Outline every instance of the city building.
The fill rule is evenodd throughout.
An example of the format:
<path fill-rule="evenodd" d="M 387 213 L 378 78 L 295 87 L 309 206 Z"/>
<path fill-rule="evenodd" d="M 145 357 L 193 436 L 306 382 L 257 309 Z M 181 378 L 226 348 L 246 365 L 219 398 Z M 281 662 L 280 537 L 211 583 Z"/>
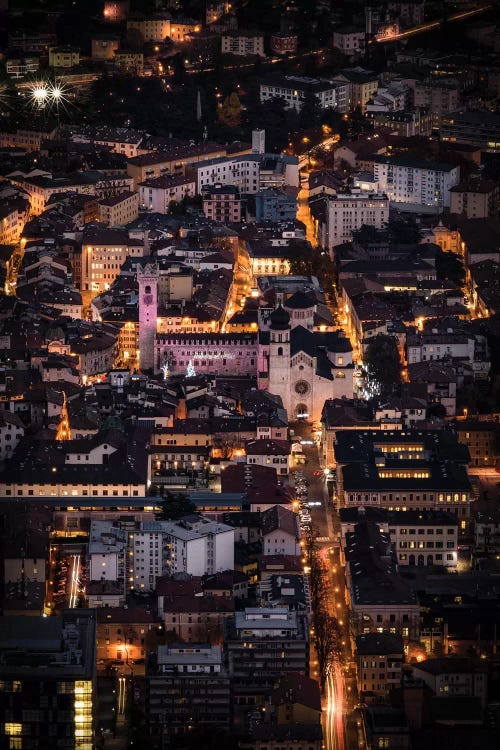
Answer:
<path fill-rule="evenodd" d="M 112 34 L 94 34 L 91 39 L 91 58 L 94 60 L 113 60 L 115 54 L 118 50 L 120 46 L 120 38 Z"/>
<path fill-rule="evenodd" d="M 469 178 L 468 180 L 462 181 L 451 189 L 450 194 L 450 213 L 459 214 L 464 214 L 468 219 L 481 218 L 487 218 L 498 213 L 500 193 L 498 184 L 493 180 L 483 180 L 480 178 Z"/>
<path fill-rule="evenodd" d="M 125 590 L 127 571 L 127 553 L 128 537 L 126 529 L 118 522 L 102 520 L 92 520 L 90 529 L 87 553 L 89 572 L 88 577 L 90 581 L 103 582 L 111 581 L 120 584 L 123 593 Z"/>
<path fill-rule="evenodd" d="M 290 468 L 290 462 L 291 448 L 290 443 L 286 440 L 276 440 L 259 439 L 248 441 L 245 446 L 245 451 L 248 465 L 267 466 L 271 465 L 276 469 L 278 476 L 288 475 Z"/>
<path fill-rule="evenodd" d="M 500 117 L 497 113 L 486 111 L 474 111 L 458 112 L 454 111 L 443 116 L 440 129 L 440 140 L 444 142 L 467 144 L 478 147 L 488 152 L 496 153 L 500 152 Z"/>
<path fill-rule="evenodd" d="M 121 48 L 115 52 L 114 59 L 115 66 L 120 70 L 130 74 L 139 76 L 142 75 L 144 67 L 144 57 L 143 53 L 135 50 Z"/>
<path fill-rule="evenodd" d="M 298 515 L 291 511 L 279 505 L 275 506 L 263 512 L 261 518 L 261 535 L 264 555 L 286 555 L 295 556 L 300 555 L 301 551 L 300 540 L 300 528 Z"/>
<path fill-rule="evenodd" d="M 277 54 L 292 54 L 297 51 L 298 37 L 296 33 L 288 32 L 278 32 L 271 35 L 270 42 L 270 47 L 271 51 Z"/>
<path fill-rule="evenodd" d="M 401 636 L 387 632 L 358 634 L 355 641 L 356 647 L 357 680 L 358 692 L 361 702 L 365 703 L 388 699 L 391 690 L 399 688 L 402 677 L 402 669 L 405 659 L 404 645 Z"/>
<path fill-rule="evenodd" d="M 439 128 L 448 116 L 458 108 L 460 101 L 460 85 L 457 79 L 450 79 L 445 76 L 435 76 L 421 81 L 416 81 L 414 89 L 414 106 L 418 108 L 423 107 L 427 109 L 431 115 L 434 127 Z"/>
<path fill-rule="evenodd" d="M 413 665 L 412 670 L 414 678 L 422 680 L 436 695 L 448 697 L 460 695 L 472 698 L 478 698 L 484 710 L 488 695 L 488 666 L 484 660 L 469 658 L 451 657 L 446 657 L 431 659 Z"/>
<path fill-rule="evenodd" d="M 230 676 L 225 666 L 221 647 L 217 645 L 212 646 L 208 643 L 173 643 L 168 646 L 159 646 L 153 657 L 148 661 L 146 677 L 146 708 L 149 731 L 155 735 L 163 736 L 189 734 L 193 727 L 208 729 L 214 731 L 218 728 L 227 728 L 231 717 L 231 697 Z"/>
<path fill-rule="evenodd" d="M 176 594 L 172 596 L 162 596 L 162 605 L 158 607 L 158 614 L 164 624 L 165 632 L 175 633 L 176 637 L 188 643 L 202 641 L 208 641 L 213 644 L 221 643 L 225 620 L 234 614 L 235 607 L 232 598 L 226 597 Z"/>
<path fill-rule="evenodd" d="M 195 515 L 176 522 L 159 521 L 142 523 L 129 533 L 129 566 L 128 574 L 129 588 L 153 590 L 159 576 L 182 572 L 197 576 L 234 568 L 234 528 L 211 521 L 204 517 Z"/>
<path fill-rule="evenodd" d="M 376 156 L 374 160 L 374 176 L 378 183 L 380 191 L 385 192 L 393 204 L 404 204 L 406 210 L 410 210 L 426 212 L 442 212 L 445 207 L 449 209 L 451 200 L 450 191 L 459 182 L 460 168 L 447 163 L 427 162 L 399 157 Z"/>
<path fill-rule="evenodd" d="M 171 36 L 171 16 L 168 14 L 156 14 L 148 17 L 137 15 L 127 18 L 127 30 L 137 30 L 144 42 L 164 42 L 166 38 Z"/>
<path fill-rule="evenodd" d="M 221 36 L 221 50 L 222 54 L 229 54 L 243 56 L 254 55 L 264 57 L 264 35 L 260 32 L 246 32 L 240 29 L 232 32 L 224 32 Z"/>
<path fill-rule="evenodd" d="M 127 160 L 127 175 L 133 179 L 134 190 L 137 190 L 140 184 L 160 177 L 171 178 L 185 175 L 186 167 L 202 162 L 208 159 L 224 158 L 228 148 L 215 144 L 205 143 L 197 145 L 190 145 L 186 141 L 179 144 L 174 145 L 167 150 L 162 150 L 135 155 Z M 141 200 L 141 204 L 149 202 Z"/>
<path fill-rule="evenodd" d="M 364 114 L 367 103 L 376 92 L 379 84 L 378 75 L 359 66 L 354 68 L 344 69 L 334 76 L 333 81 L 345 83 L 348 85 L 348 111 L 352 111 L 359 107 Z"/>
<path fill-rule="evenodd" d="M 36 73 L 39 69 L 40 65 L 40 59 L 36 55 L 31 57 L 11 57 L 6 62 L 6 73 L 13 78 L 19 78 Z"/>
<path fill-rule="evenodd" d="M 94 747 L 96 667 L 96 626 L 94 612 L 78 609 L 50 617 L 36 616 L 4 616 L 0 618 L 0 722 L 2 728 L 0 742 L 1 748 L 46 747 L 59 744 L 72 750 L 90 750 Z"/>
<path fill-rule="evenodd" d="M 80 290 L 84 292 L 89 292 L 93 298 L 98 294 L 109 289 L 120 273 L 122 267 L 128 257 L 142 257 L 144 253 L 144 244 L 142 240 L 131 238 L 126 230 L 89 226 L 84 229 L 82 240 L 82 252 Z"/>
<path fill-rule="evenodd" d="M 357 636 L 372 633 L 389 633 L 401 636 L 405 644 L 412 640 L 419 640 L 420 609 L 417 597 L 413 589 L 397 572 L 397 564 L 388 535 L 381 532 L 377 523 L 362 519 L 355 527 L 353 532 L 346 535 L 346 544 L 342 554 L 345 560 L 347 605 L 351 609 L 353 634 Z"/>
<path fill-rule="evenodd" d="M 253 194 L 267 188 L 282 188 L 286 186 L 298 187 L 299 182 L 298 171 L 298 157 L 282 154 L 262 154 L 258 153 L 232 157 L 223 157 L 201 161 L 196 165 L 197 177 L 197 192 L 202 194 L 205 187 L 216 184 L 231 185 L 239 189 L 240 193 L 248 193 Z"/>
<path fill-rule="evenodd" d="M 233 700 L 236 706 L 250 706 L 263 702 L 274 687 L 277 679 L 291 672 L 307 675 L 309 656 L 309 629 L 307 616 L 278 607 L 272 608 L 246 608 L 225 621 L 224 643 L 233 686 Z"/>
<path fill-rule="evenodd" d="M 333 33 L 333 47 L 339 50 L 351 60 L 364 56 L 366 41 L 366 34 L 365 29 L 358 28 L 353 26 L 342 26 L 335 29 Z"/>
<path fill-rule="evenodd" d="M 238 223 L 241 219 L 241 201 L 239 192 L 235 186 L 216 183 L 213 185 L 208 185 L 203 188 L 202 196 L 203 202 L 203 212 L 206 217 L 222 223 Z"/>
<path fill-rule="evenodd" d="M 162 176 L 149 178 L 138 184 L 139 196 L 139 204 L 141 208 L 156 213 L 166 214 L 169 213 L 172 203 L 180 203 L 187 197 L 194 197 L 196 190 L 196 182 L 191 178 L 180 175 L 174 175 L 166 174 Z"/>
<path fill-rule="evenodd" d="M 71 68 L 79 65 L 80 61 L 80 51 L 67 46 L 65 47 L 53 47 L 49 48 L 49 66 L 55 68 Z"/>
<path fill-rule="evenodd" d="M 148 651 L 147 639 L 149 634 L 163 631 L 162 621 L 148 609 L 141 607 L 120 606 L 114 607 L 101 605 L 96 609 L 97 629 L 96 636 L 97 658 L 104 660 L 115 660 L 122 661 L 128 665 L 132 665 L 136 659 L 144 659 Z"/>
<path fill-rule="evenodd" d="M 339 81 L 333 81 L 297 76 L 274 76 L 267 79 L 260 84 L 260 101 L 265 102 L 277 98 L 283 99 L 287 109 L 292 109 L 299 112 L 307 96 L 313 94 L 318 100 L 321 109 L 331 108 L 344 113 L 348 111 L 348 83 Z"/>
<path fill-rule="evenodd" d="M 104 4 L 103 15 L 105 21 L 112 23 L 117 23 L 126 19 L 130 10 L 130 0 L 105 0 Z"/>
<path fill-rule="evenodd" d="M 304 724 L 312 725 L 321 723 L 321 698 L 318 682 L 304 675 L 297 673 L 288 673 L 280 679 L 278 685 L 271 695 L 271 703 L 274 710 L 277 725 Z"/>
<path fill-rule="evenodd" d="M 294 188 L 287 188 L 282 190 L 276 189 L 270 189 L 261 191 L 255 194 L 255 219 L 257 223 L 269 221 L 270 222 L 290 222 L 295 220 L 297 212 L 297 190 Z"/>
<path fill-rule="evenodd" d="M 434 511 L 391 511 L 387 517 L 389 535 L 395 547 L 398 564 L 401 568 L 406 566 L 423 565 L 441 566 L 448 569 L 456 569 L 458 564 L 458 541 L 459 521 L 456 515 L 450 512 Z"/>
<path fill-rule="evenodd" d="M 460 443 L 467 446 L 470 454 L 470 465 L 476 467 L 497 467 L 500 455 L 500 445 L 499 441 L 500 433 L 500 427 L 497 422 L 489 421 L 475 421 L 464 419 L 453 422 L 453 427 Z"/>
<path fill-rule="evenodd" d="M 324 246 L 331 249 L 345 242 L 352 241 L 353 233 L 364 225 L 369 225 L 382 230 L 389 221 L 389 204 L 388 191 L 384 188 L 378 193 L 367 193 L 354 188 L 347 192 L 339 192 L 334 196 L 329 197 L 327 203 L 327 213 L 325 225 L 325 231 Z"/>
<path fill-rule="evenodd" d="M 123 192 L 115 196 L 98 200 L 99 221 L 110 227 L 123 227 L 137 219 L 139 215 L 139 195 L 135 192 Z"/>

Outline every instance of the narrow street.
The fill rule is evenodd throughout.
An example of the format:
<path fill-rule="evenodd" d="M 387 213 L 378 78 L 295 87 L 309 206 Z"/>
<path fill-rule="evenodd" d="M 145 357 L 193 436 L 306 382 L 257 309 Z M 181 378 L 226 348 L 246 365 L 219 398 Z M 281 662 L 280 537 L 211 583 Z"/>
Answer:
<path fill-rule="evenodd" d="M 346 712 L 352 709 L 355 702 L 355 681 L 346 678 L 346 672 L 352 659 L 350 652 L 350 639 L 348 635 L 348 613 L 346 609 L 344 588 L 345 580 L 339 557 L 338 538 L 339 527 L 338 518 L 332 509 L 323 467 L 321 466 L 318 447 L 315 441 L 315 429 L 309 424 L 302 422 L 291 425 L 295 437 L 300 437 L 306 462 L 300 467 L 309 483 L 308 492 L 308 501 L 321 504 L 311 506 L 310 510 L 313 527 L 317 530 L 317 545 L 327 576 L 329 614 L 337 619 L 342 633 L 342 654 L 340 660 L 335 660 L 331 663 L 325 691 L 322 701 L 322 719 L 325 750 L 355 750 L 347 743 L 344 722 Z"/>

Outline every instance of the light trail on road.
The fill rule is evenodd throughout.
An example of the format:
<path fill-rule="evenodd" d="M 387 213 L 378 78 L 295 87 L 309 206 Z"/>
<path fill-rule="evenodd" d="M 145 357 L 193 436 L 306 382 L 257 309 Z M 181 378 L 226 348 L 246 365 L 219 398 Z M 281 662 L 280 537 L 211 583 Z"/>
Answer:
<path fill-rule="evenodd" d="M 122 716 L 125 712 L 126 696 L 126 678 L 121 676 L 118 679 L 118 714 Z"/>
<path fill-rule="evenodd" d="M 79 589 L 80 581 L 80 575 L 81 555 L 73 555 L 73 563 L 71 575 L 70 585 L 69 608 L 76 608 L 78 600 Z"/>
<path fill-rule="evenodd" d="M 445 22 L 452 22 L 464 19 L 483 12 L 491 8 L 491 5 L 487 5 L 474 9 L 454 14 L 446 18 L 428 22 L 401 32 L 392 36 L 374 40 L 378 43 L 387 43 L 404 39 L 418 34 L 437 29 Z"/>

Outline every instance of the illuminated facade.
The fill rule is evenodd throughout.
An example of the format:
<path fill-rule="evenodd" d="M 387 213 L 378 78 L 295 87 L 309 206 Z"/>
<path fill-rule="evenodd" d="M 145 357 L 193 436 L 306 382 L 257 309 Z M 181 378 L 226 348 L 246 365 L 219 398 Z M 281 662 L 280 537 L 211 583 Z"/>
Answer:
<path fill-rule="evenodd" d="M 95 685 L 96 655 L 95 651 L 96 627 L 93 612 L 80 609 L 66 612 L 63 616 L 43 617 L 7 616 L 0 618 L 0 650 L 3 658 L 0 662 L 0 749 L 5 750 L 33 750 L 44 747 L 64 747 L 70 750 L 93 750 L 94 728 L 93 692 Z"/>

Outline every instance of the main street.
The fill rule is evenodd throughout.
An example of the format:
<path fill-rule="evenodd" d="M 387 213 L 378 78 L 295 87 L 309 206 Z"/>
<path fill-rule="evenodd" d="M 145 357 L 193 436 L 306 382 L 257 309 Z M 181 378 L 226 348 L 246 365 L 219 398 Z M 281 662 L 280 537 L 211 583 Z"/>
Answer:
<path fill-rule="evenodd" d="M 322 718 L 325 750 L 355 750 L 348 747 L 345 733 L 344 720 L 351 693 L 353 694 L 352 684 L 346 684 L 345 669 L 351 660 L 348 632 L 348 616 L 345 603 L 344 588 L 345 582 L 339 557 L 338 540 L 338 519 L 332 508 L 324 470 L 321 464 L 318 446 L 316 441 L 317 431 L 310 425 L 303 422 L 291 424 L 295 437 L 301 438 L 306 463 L 299 466 L 309 484 L 307 501 L 317 504 L 310 506 L 312 525 L 317 533 L 317 546 L 326 574 L 328 613 L 337 618 L 342 634 L 341 646 L 342 650 L 341 659 L 334 659 L 330 665 L 324 695 L 322 701 Z"/>

